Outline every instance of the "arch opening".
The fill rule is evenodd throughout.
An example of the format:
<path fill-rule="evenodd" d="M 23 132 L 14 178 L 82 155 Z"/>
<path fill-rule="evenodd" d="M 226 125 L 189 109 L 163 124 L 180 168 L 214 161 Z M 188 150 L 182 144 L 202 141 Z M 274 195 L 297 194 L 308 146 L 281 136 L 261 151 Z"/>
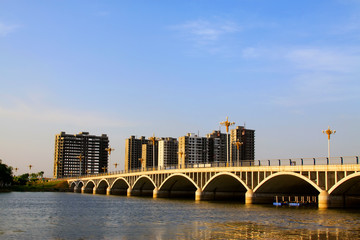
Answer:
<path fill-rule="evenodd" d="M 83 192 L 86 193 L 93 193 L 93 190 L 95 186 L 95 183 L 93 181 L 89 181 L 83 188 L 84 189 Z"/>
<path fill-rule="evenodd" d="M 127 191 L 129 187 L 129 186 L 125 179 L 121 178 L 116 180 L 115 181 L 111 188 L 111 194 L 116 195 L 127 195 Z"/>
<path fill-rule="evenodd" d="M 209 181 L 204 187 L 201 199 L 204 200 L 227 200 L 245 202 L 245 194 L 248 190 L 244 183 L 235 175 L 231 174 L 219 174 L 210 179 Z"/>
<path fill-rule="evenodd" d="M 168 177 L 163 183 L 160 187 L 157 194 L 157 197 L 178 198 L 190 198 L 194 199 L 196 190 L 198 189 L 194 182 L 189 179 L 186 175 L 178 174 L 180 175 L 173 175 Z"/>
<path fill-rule="evenodd" d="M 106 194 L 106 191 L 109 186 L 108 182 L 105 180 L 101 180 L 96 189 L 96 193 L 99 194 Z"/>
<path fill-rule="evenodd" d="M 330 198 L 330 203 L 331 207 L 339 207 L 360 208 L 360 173 L 355 173 L 338 182 L 333 188 L 329 190 Z"/>
<path fill-rule="evenodd" d="M 83 186 L 84 185 L 83 182 L 80 181 L 77 185 L 76 187 L 75 185 L 74 192 L 79 193 L 81 193 L 81 189 Z"/>
<path fill-rule="evenodd" d="M 69 191 L 74 192 L 75 192 L 76 186 L 76 182 L 72 182 L 69 187 Z"/>
<path fill-rule="evenodd" d="M 131 196 L 153 196 L 153 191 L 155 188 L 155 186 L 153 182 L 149 177 L 145 176 L 141 176 L 135 183 L 131 191 Z"/>
<path fill-rule="evenodd" d="M 266 179 L 261 183 L 254 189 L 253 199 L 253 203 L 259 203 L 264 204 L 276 202 L 292 202 L 307 203 L 317 205 L 318 200 L 318 196 L 321 190 L 317 185 L 305 177 L 299 174 L 295 173 L 278 173 L 280 174 L 275 174 Z"/>

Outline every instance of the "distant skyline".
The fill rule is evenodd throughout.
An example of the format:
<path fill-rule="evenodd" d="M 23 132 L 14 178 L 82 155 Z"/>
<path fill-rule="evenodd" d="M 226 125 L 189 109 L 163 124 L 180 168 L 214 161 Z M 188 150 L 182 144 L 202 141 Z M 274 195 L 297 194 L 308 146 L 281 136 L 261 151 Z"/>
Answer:
<path fill-rule="evenodd" d="M 206 134 L 219 129 L 219 123 L 228 116 L 230 120 L 255 130 L 255 159 L 313 157 L 327 157 L 327 136 L 321 132 L 329 127 L 338 131 L 331 137 L 331 156 L 349 156 L 360 155 L 360 0 L 306 1 L 268 1 L 264 0 L 188 1 L 17 1 L 1 0 L 0 5 L 0 158 L 5 164 L 19 168 L 18 174 L 29 172 L 28 165 L 33 165 L 31 172 L 44 171 L 46 177 L 52 177 L 53 170 L 55 135 L 63 131 L 70 133 L 88 132 L 95 135 L 107 134 L 112 148 L 117 149 L 111 154 L 110 171 L 114 170 L 114 162 L 120 163 L 117 169 L 124 169 L 125 139 L 132 135 L 142 136 L 179 137 L 189 132 Z"/>

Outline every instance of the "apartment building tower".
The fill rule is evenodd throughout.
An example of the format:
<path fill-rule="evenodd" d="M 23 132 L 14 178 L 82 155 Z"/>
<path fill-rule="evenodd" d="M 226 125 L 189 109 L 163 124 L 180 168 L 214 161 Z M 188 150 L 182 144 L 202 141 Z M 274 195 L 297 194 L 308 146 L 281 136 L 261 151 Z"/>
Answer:
<path fill-rule="evenodd" d="M 108 153 L 106 150 L 109 145 L 109 141 L 107 135 L 103 134 L 100 136 L 91 135 L 87 132 L 81 132 L 78 134 L 66 134 L 65 132 L 55 135 L 54 173 L 54 177 L 57 178 L 96 173 L 107 172 L 108 162 Z"/>
<path fill-rule="evenodd" d="M 209 161 L 212 162 L 226 162 L 226 158 L 227 154 L 226 149 L 226 134 L 221 132 L 220 130 L 215 130 L 211 133 L 206 135 L 207 138 L 209 143 L 208 142 L 209 148 Z"/>
<path fill-rule="evenodd" d="M 152 141 L 148 141 L 147 143 L 142 144 L 142 153 L 141 157 L 143 162 L 143 168 L 154 168 L 158 166 L 158 140 L 155 140 L 154 142 L 154 146 Z M 155 156 L 154 154 L 155 151 Z"/>
<path fill-rule="evenodd" d="M 168 137 L 169 138 L 164 138 L 158 141 L 158 165 L 159 169 L 163 169 L 169 166 L 176 165 L 178 164 L 178 142 L 176 138 L 172 138 Z"/>
<path fill-rule="evenodd" d="M 197 135 L 190 133 L 189 133 L 185 136 L 179 137 L 178 149 L 179 155 L 179 162 L 178 160 L 179 167 L 183 167 L 187 164 L 194 164 L 205 163 L 209 162 L 209 143 L 208 138 L 204 137 L 200 137 Z"/>
<path fill-rule="evenodd" d="M 142 144 L 146 144 L 150 141 L 143 136 L 138 139 L 134 136 L 129 137 L 131 138 L 126 139 L 125 144 L 125 170 L 129 170 L 141 168 L 141 164 L 142 154 Z"/>
<path fill-rule="evenodd" d="M 254 160 L 255 158 L 255 130 L 249 129 L 247 129 L 243 126 L 237 126 L 236 128 L 231 130 L 231 135 L 230 133 L 231 141 L 231 157 L 230 157 L 233 162 L 248 160 Z M 238 151 L 236 146 L 234 143 L 237 141 L 241 143 L 242 143 Z"/>

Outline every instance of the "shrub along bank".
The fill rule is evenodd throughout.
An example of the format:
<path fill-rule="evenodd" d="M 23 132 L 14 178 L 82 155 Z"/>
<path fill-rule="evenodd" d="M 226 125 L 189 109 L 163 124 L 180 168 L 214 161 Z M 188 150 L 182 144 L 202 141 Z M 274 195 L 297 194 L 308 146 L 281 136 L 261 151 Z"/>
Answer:
<path fill-rule="evenodd" d="M 40 180 L 38 181 L 28 182 L 27 184 L 23 185 L 15 185 L 11 186 L 10 190 L 15 191 L 43 191 L 64 192 L 69 191 L 69 186 L 67 182 L 67 181 L 60 180 L 48 181 L 44 181 Z"/>

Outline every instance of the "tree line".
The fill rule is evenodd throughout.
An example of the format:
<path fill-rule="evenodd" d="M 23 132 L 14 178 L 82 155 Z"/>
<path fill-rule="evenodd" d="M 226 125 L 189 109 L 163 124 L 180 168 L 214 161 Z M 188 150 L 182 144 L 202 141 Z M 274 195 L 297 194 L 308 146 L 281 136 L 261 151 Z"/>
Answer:
<path fill-rule="evenodd" d="M 9 187 L 13 185 L 23 185 L 43 179 L 44 172 L 43 171 L 36 173 L 30 173 L 32 174 L 26 173 L 19 176 L 14 176 L 13 173 L 13 169 L 12 167 L 2 163 L 2 161 L 0 158 L 0 188 L 5 188 Z"/>

